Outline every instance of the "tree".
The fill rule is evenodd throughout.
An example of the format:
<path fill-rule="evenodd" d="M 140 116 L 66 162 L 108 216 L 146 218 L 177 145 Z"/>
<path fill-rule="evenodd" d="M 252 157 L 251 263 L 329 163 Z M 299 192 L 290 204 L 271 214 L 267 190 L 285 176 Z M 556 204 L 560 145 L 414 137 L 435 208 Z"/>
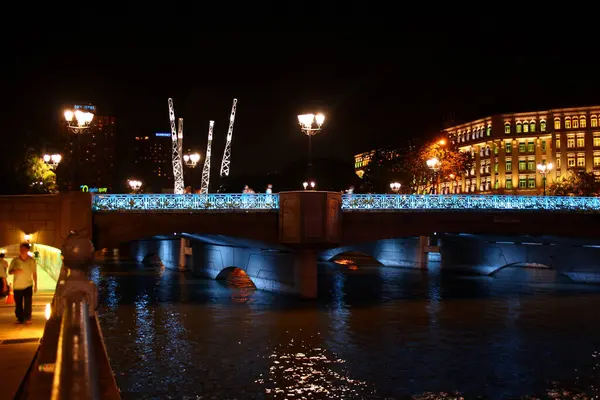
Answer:
<path fill-rule="evenodd" d="M 458 147 L 449 143 L 443 139 L 428 142 L 416 151 L 415 154 L 407 159 L 407 169 L 411 171 L 412 177 L 411 186 L 412 192 L 420 192 L 426 190 L 428 186 L 432 190 L 435 183 L 442 181 L 449 181 L 458 180 L 464 172 L 471 169 L 473 164 L 473 159 L 471 153 L 459 151 Z M 437 168 L 434 170 L 427 165 L 427 161 L 437 159 Z"/>
<path fill-rule="evenodd" d="M 552 196 L 600 196 L 600 182 L 598 181 L 593 173 L 582 171 L 571 171 L 568 176 L 553 182 L 548 189 L 548 194 Z"/>
<path fill-rule="evenodd" d="M 57 193 L 56 175 L 49 166 L 41 157 L 34 155 L 29 155 L 24 166 L 24 172 L 31 192 L 38 193 Z"/>

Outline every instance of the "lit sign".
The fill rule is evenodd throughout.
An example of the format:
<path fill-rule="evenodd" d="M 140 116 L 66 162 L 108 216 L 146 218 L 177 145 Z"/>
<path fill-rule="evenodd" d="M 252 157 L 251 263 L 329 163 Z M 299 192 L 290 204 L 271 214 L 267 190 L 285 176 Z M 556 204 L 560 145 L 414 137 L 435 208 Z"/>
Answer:
<path fill-rule="evenodd" d="M 81 185 L 80 187 L 82 192 L 99 193 L 107 193 L 107 188 L 96 188 L 94 187 L 90 188 L 86 185 Z"/>
<path fill-rule="evenodd" d="M 87 111 L 95 112 L 96 108 L 94 105 L 74 105 L 74 109 L 86 110 Z"/>
<path fill-rule="evenodd" d="M 171 137 L 171 133 L 155 133 L 155 136 L 158 137 Z"/>

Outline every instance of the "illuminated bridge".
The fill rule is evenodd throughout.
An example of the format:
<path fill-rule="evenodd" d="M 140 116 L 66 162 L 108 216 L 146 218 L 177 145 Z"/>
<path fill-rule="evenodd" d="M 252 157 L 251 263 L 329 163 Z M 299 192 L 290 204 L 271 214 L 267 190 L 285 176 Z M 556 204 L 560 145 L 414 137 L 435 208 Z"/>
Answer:
<path fill-rule="evenodd" d="M 372 257 L 374 261 L 389 267 L 426 267 L 431 252 L 440 257 L 444 268 L 460 268 L 487 273 L 512 264 L 543 265 L 568 274 L 577 273 L 589 280 L 590 273 L 597 274 L 600 282 L 600 198 L 570 197 L 457 195 L 343 195 L 336 192 L 298 191 L 275 194 L 210 194 L 198 195 L 150 194 L 130 195 L 75 193 L 41 196 L 0 196 L 0 246 L 17 244 L 27 236 L 32 242 L 60 248 L 63 239 L 72 229 L 84 232 L 98 249 L 117 250 L 122 257 L 130 256 L 140 261 L 154 257 L 168 267 L 190 269 L 197 275 L 220 279 L 236 268 L 244 270 L 259 288 L 297 294 L 310 298 L 316 297 L 317 261 L 328 261 L 352 252 Z"/>

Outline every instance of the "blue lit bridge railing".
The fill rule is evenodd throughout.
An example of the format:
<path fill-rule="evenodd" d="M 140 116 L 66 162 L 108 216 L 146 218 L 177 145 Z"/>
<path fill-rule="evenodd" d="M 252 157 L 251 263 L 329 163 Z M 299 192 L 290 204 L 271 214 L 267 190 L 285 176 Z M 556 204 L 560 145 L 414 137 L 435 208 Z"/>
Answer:
<path fill-rule="evenodd" d="M 351 194 L 342 196 L 342 207 L 343 211 L 360 212 L 376 211 L 447 210 L 467 211 L 486 210 L 511 211 L 558 211 L 581 212 L 600 212 L 600 198 L 596 197 L 541 196 L 462 195 L 424 195 L 380 194 Z"/>
<path fill-rule="evenodd" d="M 92 211 L 97 212 L 177 212 L 226 211 L 230 212 L 241 211 L 264 211 L 277 210 L 279 206 L 279 198 L 277 194 L 106 194 L 95 194 L 92 198 Z"/>

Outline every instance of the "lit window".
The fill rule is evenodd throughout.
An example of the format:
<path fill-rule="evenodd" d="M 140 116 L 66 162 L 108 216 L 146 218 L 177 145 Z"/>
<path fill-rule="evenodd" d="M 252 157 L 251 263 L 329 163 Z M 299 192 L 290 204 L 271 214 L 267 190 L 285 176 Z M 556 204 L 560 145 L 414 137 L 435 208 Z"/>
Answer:
<path fill-rule="evenodd" d="M 593 161 L 593 165 L 595 168 L 600 167 L 600 156 L 594 156 Z"/>
<path fill-rule="evenodd" d="M 570 117 L 566 117 L 565 120 L 565 127 L 566 129 L 570 129 L 571 127 L 571 121 Z"/>
<path fill-rule="evenodd" d="M 516 127 L 516 131 L 517 133 L 521 133 L 522 131 L 522 126 L 521 122 L 517 122 Z"/>
<path fill-rule="evenodd" d="M 543 132 L 547 131 L 546 130 L 546 122 L 547 121 L 544 120 L 540 121 L 540 130 Z"/>
<path fill-rule="evenodd" d="M 511 141 L 507 141 L 505 144 L 505 152 L 507 153 L 511 153 L 512 151 L 512 145 Z"/>
<path fill-rule="evenodd" d="M 574 167 L 575 165 L 575 160 L 574 156 L 570 155 L 568 155 L 568 161 L 567 159 L 568 163 L 568 167 Z"/>
<path fill-rule="evenodd" d="M 535 132 L 535 128 L 536 126 L 535 121 L 531 121 L 530 124 L 530 132 Z"/>
<path fill-rule="evenodd" d="M 520 176 L 519 181 L 519 188 L 526 188 L 526 180 L 523 176 L 522 179 Z"/>
<path fill-rule="evenodd" d="M 533 160 L 529 160 L 527 164 L 527 166 L 528 170 L 533 171 L 535 170 L 535 161 Z"/>
<path fill-rule="evenodd" d="M 505 123 L 505 133 L 507 134 L 511 133 L 511 127 L 510 123 Z"/>
<path fill-rule="evenodd" d="M 528 188 L 535 188 L 536 186 L 535 178 L 531 177 L 528 180 Z"/>
<path fill-rule="evenodd" d="M 579 122 L 579 124 L 580 128 L 586 128 L 586 120 L 585 116 L 581 116 Z"/>
<path fill-rule="evenodd" d="M 578 128 L 579 126 L 578 120 L 576 116 L 574 119 L 573 117 L 572 123 L 572 127 L 574 128 Z"/>
<path fill-rule="evenodd" d="M 581 155 L 578 155 L 577 160 L 577 167 L 585 167 L 585 157 Z"/>
<path fill-rule="evenodd" d="M 542 140 L 541 145 L 541 150 L 544 154 L 546 151 L 546 140 Z"/>
<path fill-rule="evenodd" d="M 558 117 L 554 119 L 554 129 L 559 129 L 561 128 L 560 117 L 559 119 Z"/>
<path fill-rule="evenodd" d="M 561 159 L 560 154 L 557 154 L 556 157 L 556 168 L 559 169 L 561 168 Z"/>
<path fill-rule="evenodd" d="M 499 171 L 498 163 L 495 163 L 494 166 L 494 172 L 497 174 Z"/>
<path fill-rule="evenodd" d="M 529 131 L 529 125 L 526 123 L 524 123 L 523 126 L 523 131 L 524 133 L 528 133 Z"/>
<path fill-rule="evenodd" d="M 561 143 L 560 144 L 560 139 L 556 139 L 556 149 L 560 149 Z"/>
<path fill-rule="evenodd" d="M 499 149 L 500 148 L 496 145 L 494 145 L 494 154 L 497 155 L 498 155 Z"/>
<path fill-rule="evenodd" d="M 526 161 L 522 160 L 519 160 L 519 164 L 518 165 L 519 171 L 525 171 L 526 169 Z"/>
<path fill-rule="evenodd" d="M 567 148 L 571 148 L 575 147 L 575 139 L 572 137 L 571 137 L 567 139 Z"/>
<path fill-rule="evenodd" d="M 535 146 L 534 142 L 528 142 L 527 149 L 528 152 L 534 152 L 535 150 Z"/>
<path fill-rule="evenodd" d="M 507 160 L 506 162 L 505 169 L 506 173 L 510 173 L 512 170 L 512 160 Z"/>
<path fill-rule="evenodd" d="M 487 127 L 486 132 L 487 136 L 490 136 L 491 134 L 491 125 L 488 124 Z"/>
<path fill-rule="evenodd" d="M 507 179 L 505 185 L 506 189 L 512 189 L 512 179 Z"/>
<path fill-rule="evenodd" d="M 593 139 L 593 146 L 596 147 L 600 147 L 600 136 L 595 136 Z"/>
<path fill-rule="evenodd" d="M 524 153 L 526 150 L 526 146 L 525 142 L 519 142 L 519 151 L 520 153 Z"/>
<path fill-rule="evenodd" d="M 598 120 L 596 115 L 592 115 L 591 118 L 591 127 L 597 127 L 598 125 Z"/>
<path fill-rule="evenodd" d="M 584 137 L 578 137 L 577 140 L 577 147 L 584 147 L 585 145 Z"/>

